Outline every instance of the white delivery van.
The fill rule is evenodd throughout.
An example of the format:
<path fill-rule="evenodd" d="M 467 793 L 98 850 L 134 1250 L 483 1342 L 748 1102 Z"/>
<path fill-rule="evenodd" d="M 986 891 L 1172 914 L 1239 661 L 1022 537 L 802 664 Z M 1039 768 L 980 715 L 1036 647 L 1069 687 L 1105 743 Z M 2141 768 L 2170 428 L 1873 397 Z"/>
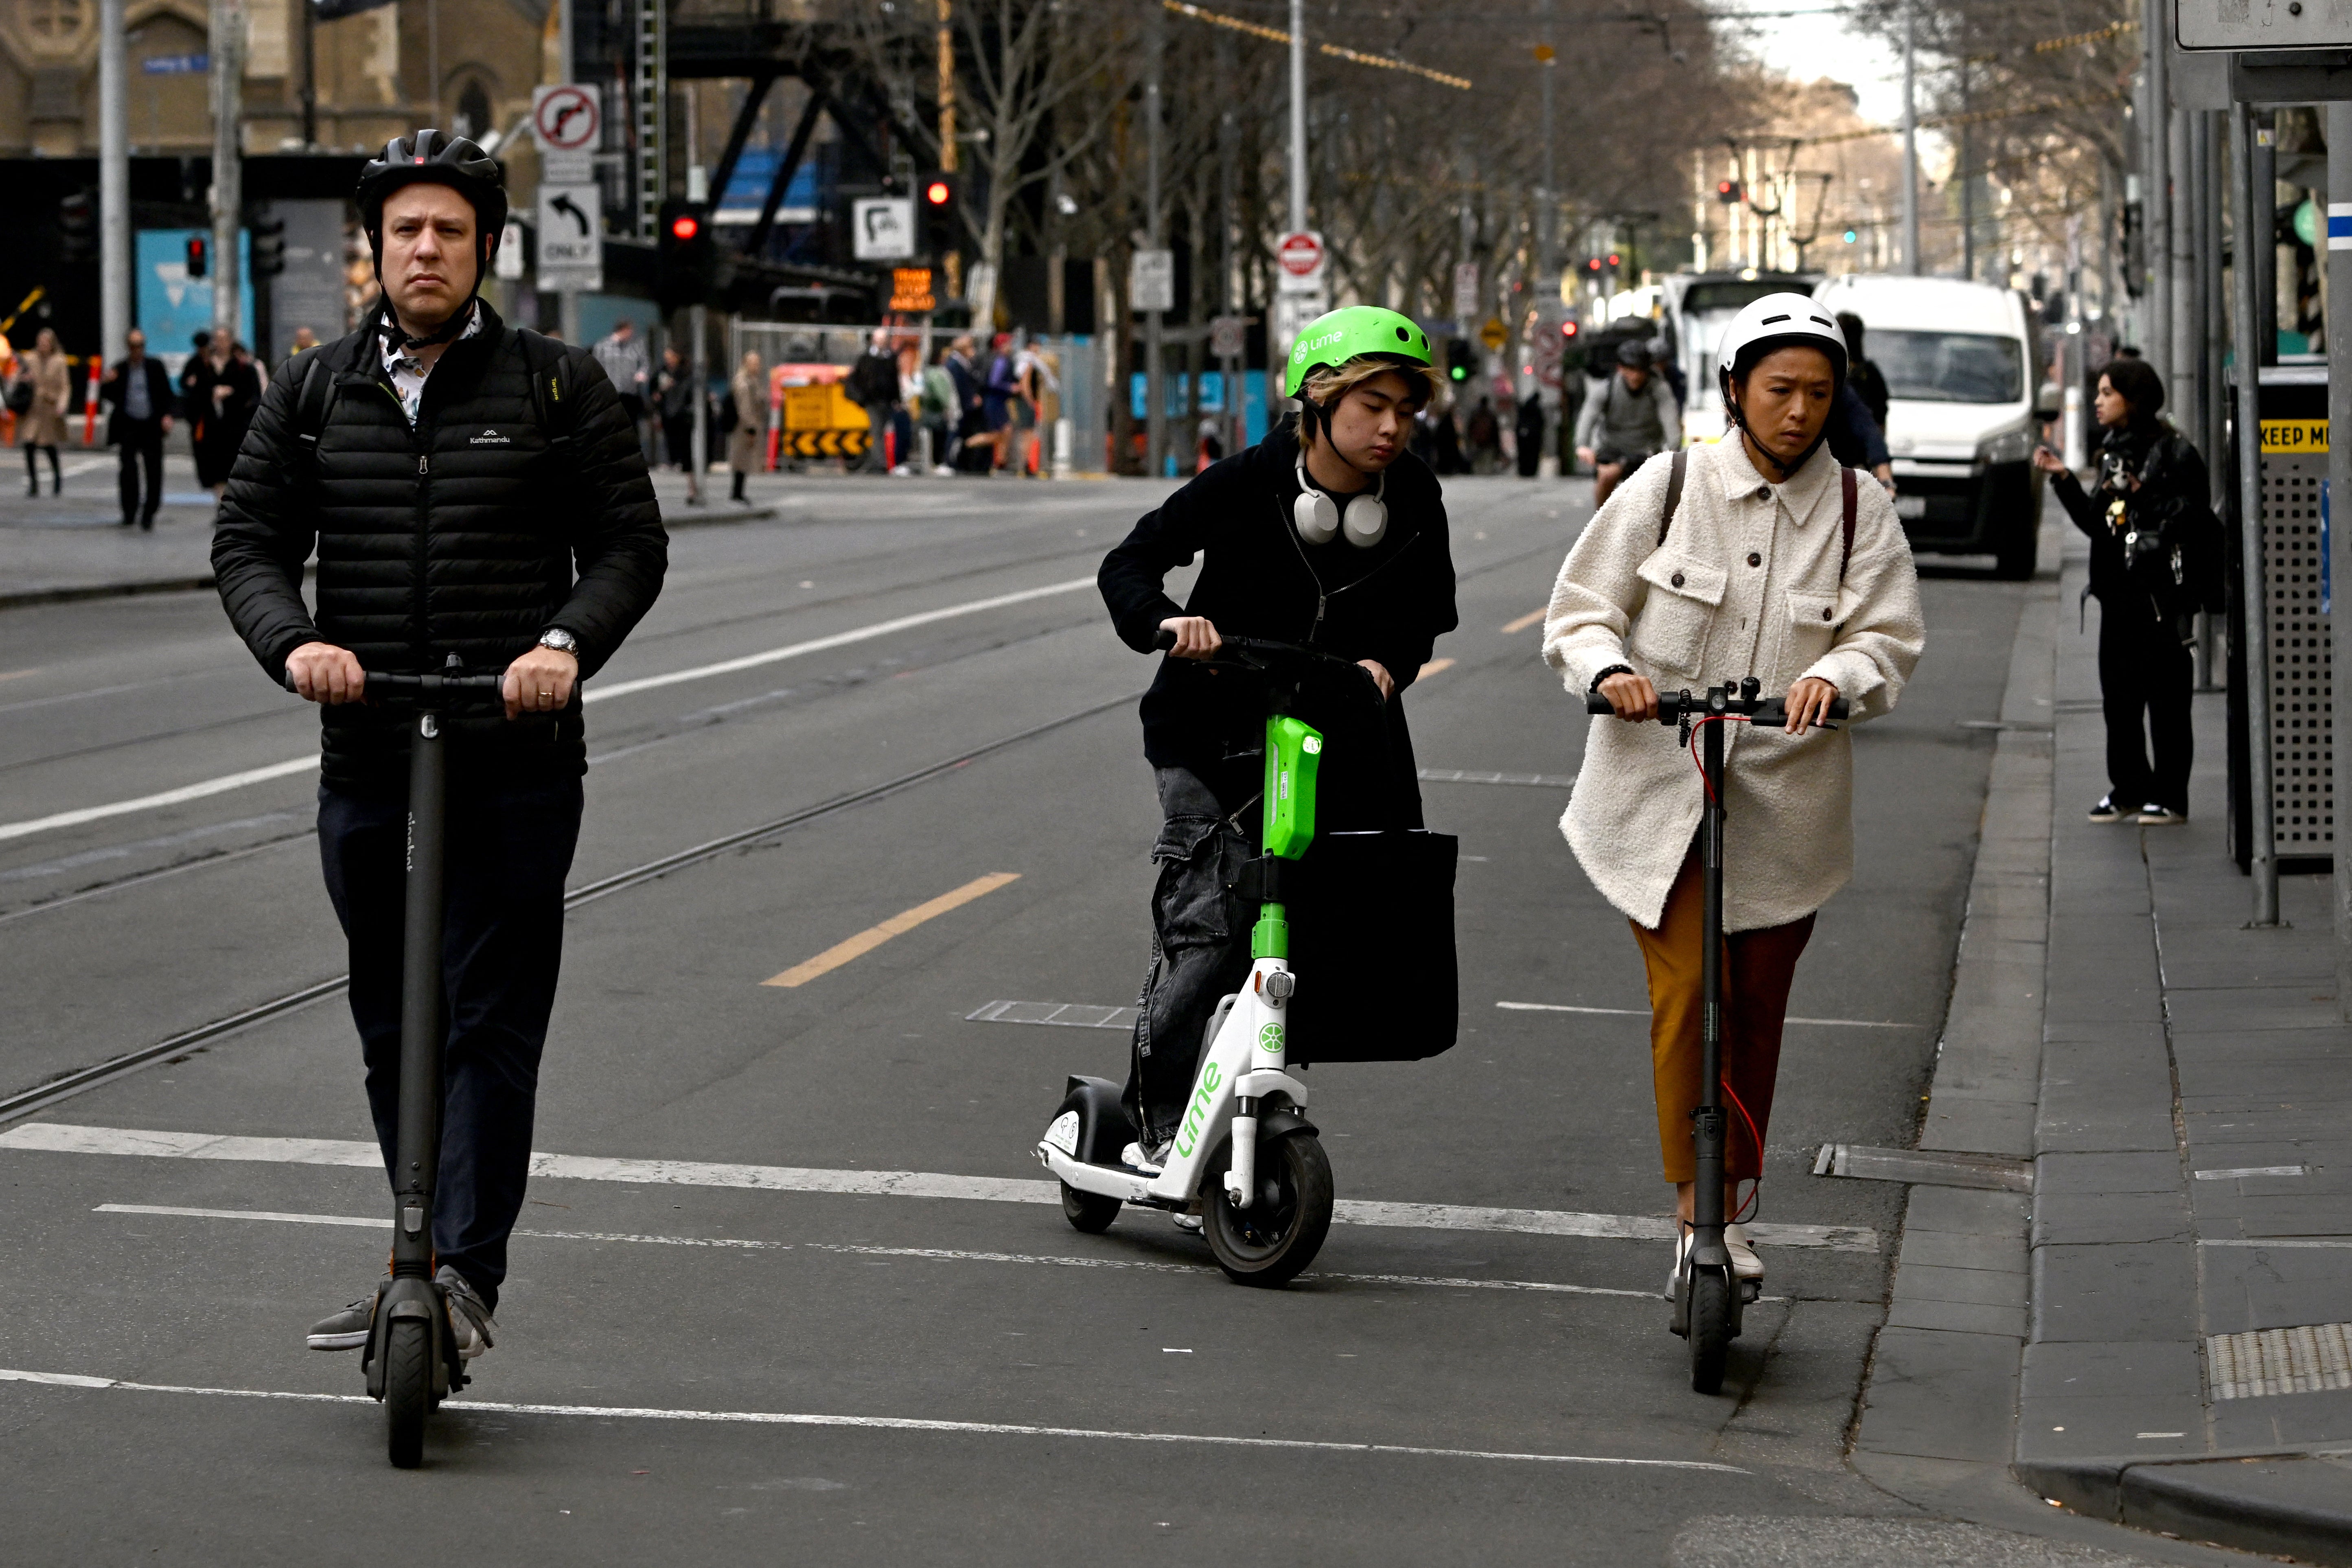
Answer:
<path fill-rule="evenodd" d="M 2042 487 L 2029 460 L 2041 434 L 2035 405 L 2038 336 L 2023 298 L 2008 289 L 1956 279 L 1892 275 L 1848 275 L 1825 279 L 1812 293 L 1831 312 L 1856 314 L 1864 324 L 1864 355 L 1878 366 L 1889 393 L 1886 437 L 1897 489 L 1896 510 L 1916 551 L 1993 554 L 2000 576 L 2021 580 L 2033 574 Z"/>

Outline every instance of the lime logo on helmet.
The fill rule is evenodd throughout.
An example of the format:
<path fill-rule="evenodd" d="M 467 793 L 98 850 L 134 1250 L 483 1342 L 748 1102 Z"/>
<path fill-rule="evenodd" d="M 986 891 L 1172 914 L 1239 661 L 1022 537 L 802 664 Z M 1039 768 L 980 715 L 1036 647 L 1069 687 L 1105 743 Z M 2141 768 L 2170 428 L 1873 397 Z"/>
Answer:
<path fill-rule="evenodd" d="M 1281 1025 L 1270 1023 L 1261 1028 L 1258 1044 L 1262 1049 L 1269 1053 L 1279 1054 L 1285 1049 L 1285 1032 Z"/>

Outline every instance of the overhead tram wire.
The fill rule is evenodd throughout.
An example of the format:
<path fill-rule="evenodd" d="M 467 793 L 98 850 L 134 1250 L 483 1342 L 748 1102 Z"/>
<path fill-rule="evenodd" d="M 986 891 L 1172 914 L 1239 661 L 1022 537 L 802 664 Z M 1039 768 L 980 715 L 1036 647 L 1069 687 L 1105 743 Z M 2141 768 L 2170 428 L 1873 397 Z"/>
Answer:
<path fill-rule="evenodd" d="M 1315 47 L 1319 53 L 1360 65 L 1404 72 L 1461 90 L 1472 90 L 1475 85 L 1471 79 L 1390 57 L 1363 52 L 1328 42 L 1318 42 Z M 1191 19 L 1286 45 L 1293 40 L 1288 31 L 1210 10 L 1187 0 L 1161 0 L 1164 9 Z"/>
<path fill-rule="evenodd" d="M 1140 692 L 1129 692 L 975 746 L 957 755 L 877 784 L 646 862 L 565 892 L 566 911 L 840 812 L 878 800 L 955 772 L 978 760 L 1139 700 Z M 203 1025 L 0 1099 L 0 1123 L 16 1120 L 248 1027 L 281 1017 L 343 992 L 350 977 L 346 973 L 309 984 L 226 1017 Z"/>

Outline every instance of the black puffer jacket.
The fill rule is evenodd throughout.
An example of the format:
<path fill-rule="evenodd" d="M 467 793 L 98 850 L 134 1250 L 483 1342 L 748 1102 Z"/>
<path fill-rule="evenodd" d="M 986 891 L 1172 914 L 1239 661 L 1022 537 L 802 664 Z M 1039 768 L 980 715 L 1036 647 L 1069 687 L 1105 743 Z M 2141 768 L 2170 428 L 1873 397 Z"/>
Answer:
<path fill-rule="evenodd" d="M 1382 542 L 1367 551 L 1338 539 L 1322 545 L 1303 544 L 1291 522 L 1299 447 L 1286 426 L 1260 444 L 1208 468 L 1148 514 L 1105 559 L 1097 581 L 1119 637 L 1138 652 L 1150 652 L 1161 620 L 1180 615 L 1205 616 L 1222 633 L 1306 644 L 1349 660 L 1373 658 L 1388 668 L 1398 689 L 1386 711 L 1387 776 L 1375 792 L 1341 760 L 1362 748 L 1341 744 L 1360 691 L 1335 692 L 1307 704 L 1299 716 L 1327 731 L 1322 818 L 1330 826 L 1419 825 L 1419 795 L 1402 696 L 1430 657 L 1435 638 L 1457 626 L 1446 516 L 1438 482 L 1426 465 L 1407 452 L 1388 469 L 1384 498 L 1389 521 Z M 1258 745 L 1263 709 L 1245 686 L 1197 662 L 1167 658 L 1141 704 L 1147 758 L 1156 766 L 1186 766 L 1235 806 L 1255 788 L 1254 763 L 1226 765 L 1229 754 Z M 1180 610 L 1162 587 L 1165 575 L 1202 551 L 1207 558 L 1186 606 Z"/>
<path fill-rule="evenodd" d="M 440 669 L 453 652 L 471 673 L 500 672 L 551 626 L 577 638 L 583 676 L 593 676 L 656 600 L 667 566 L 667 538 L 634 428 L 593 356 L 505 326 L 484 302 L 482 331 L 448 346 L 426 379 L 413 429 L 383 368 L 374 313 L 357 331 L 283 367 L 271 382 L 236 459 L 217 522 L 212 558 L 220 594 L 234 625 L 273 679 L 282 681 L 288 654 L 318 640 L 351 649 L 369 669 L 416 673 Z M 456 724 L 458 763 L 578 774 L 586 764 L 579 696 L 558 715 L 468 718 Z M 408 732 L 399 714 L 370 704 L 324 708 L 324 782 L 343 790 L 398 788 L 404 781 Z M 299 400 L 312 361 L 334 380 L 313 460 L 297 427 Z M 317 546 L 316 616 L 299 594 L 302 569 Z M 530 392 L 535 364 L 552 379 L 549 396 L 536 403 Z"/>

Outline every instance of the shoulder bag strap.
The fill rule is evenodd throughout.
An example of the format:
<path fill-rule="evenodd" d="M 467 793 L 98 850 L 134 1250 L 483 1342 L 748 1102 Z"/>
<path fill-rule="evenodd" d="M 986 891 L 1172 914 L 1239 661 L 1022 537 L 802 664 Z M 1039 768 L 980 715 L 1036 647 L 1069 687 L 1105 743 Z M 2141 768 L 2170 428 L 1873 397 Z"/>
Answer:
<path fill-rule="evenodd" d="M 1843 541 L 1839 581 L 1843 584 L 1853 547 L 1857 519 L 1858 491 L 1856 470 L 1850 467 L 1841 467 L 1843 510 Z"/>
<path fill-rule="evenodd" d="M 1658 542 L 1661 547 L 1665 543 L 1672 520 L 1677 510 L 1684 489 L 1687 464 L 1688 447 L 1675 449 L 1671 458 L 1668 486 L 1661 516 Z M 1849 542 L 1851 537 L 1851 504 L 1849 504 Z"/>

